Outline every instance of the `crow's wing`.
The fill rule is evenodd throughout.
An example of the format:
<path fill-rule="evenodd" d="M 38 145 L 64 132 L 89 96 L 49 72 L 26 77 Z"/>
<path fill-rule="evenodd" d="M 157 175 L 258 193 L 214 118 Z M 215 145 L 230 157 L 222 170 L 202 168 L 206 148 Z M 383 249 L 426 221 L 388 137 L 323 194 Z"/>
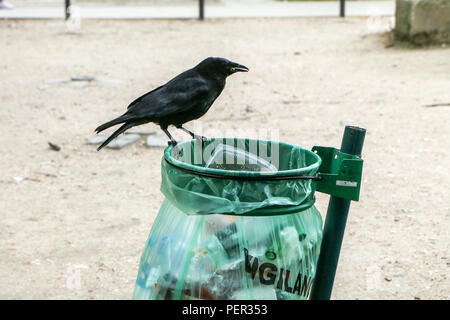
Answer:
<path fill-rule="evenodd" d="M 209 103 L 209 96 L 210 90 L 205 80 L 198 76 L 194 77 L 182 78 L 176 78 L 164 85 L 135 100 L 129 108 L 126 114 L 133 114 L 139 117 L 148 117 L 156 119 L 162 118 L 188 110 L 198 105 L 203 105 Z"/>
<path fill-rule="evenodd" d="M 144 98 L 149 95 L 155 92 L 165 86 L 163 85 L 160 86 L 143 95 L 136 99 L 128 105 L 127 109 L 129 109 L 133 106 L 138 103 Z"/>

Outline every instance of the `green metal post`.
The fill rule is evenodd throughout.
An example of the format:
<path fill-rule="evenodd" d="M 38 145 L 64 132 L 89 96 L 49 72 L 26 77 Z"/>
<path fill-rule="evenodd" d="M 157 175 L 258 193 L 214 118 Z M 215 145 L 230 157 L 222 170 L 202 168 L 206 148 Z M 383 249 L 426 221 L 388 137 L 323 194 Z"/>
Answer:
<path fill-rule="evenodd" d="M 316 274 L 310 297 L 311 300 L 328 300 L 330 299 L 337 267 L 340 251 L 345 230 L 346 223 L 351 200 L 330 196 L 330 199 L 323 232 L 323 236 Z M 364 141 L 366 129 L 350 126 L 346 126 L 341 146 L 341 151 L 350 154 L 360 156 Z"/>

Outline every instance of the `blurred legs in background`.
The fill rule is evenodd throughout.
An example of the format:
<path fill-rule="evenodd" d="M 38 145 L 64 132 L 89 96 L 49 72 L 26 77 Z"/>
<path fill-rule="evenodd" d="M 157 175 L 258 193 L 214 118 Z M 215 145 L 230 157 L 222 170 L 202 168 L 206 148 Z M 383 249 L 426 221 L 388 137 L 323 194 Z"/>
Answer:
<path fill-rule="evenodd" d="M 7 1 L 5 0 L 0 0 L 0 9 L 12 9 L 13 7 L 13 5 Z"/>

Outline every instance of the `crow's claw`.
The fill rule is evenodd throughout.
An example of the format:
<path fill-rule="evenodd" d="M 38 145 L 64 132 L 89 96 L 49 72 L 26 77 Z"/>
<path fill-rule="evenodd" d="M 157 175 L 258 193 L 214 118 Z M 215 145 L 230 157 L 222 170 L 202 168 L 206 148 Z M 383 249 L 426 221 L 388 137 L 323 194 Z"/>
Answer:
<path fill-rule="evenodd" d="M 202 142 L 202 143 L 207 141 L 208 139 L 207 137 L 203 136 L 194 135 L 194 136 L 193 138 Z"/>
<path fill-rule="evenodd" d="M 198 141 L 201 142 L 202 149 L 204 147 L 204 143 L 208 140 L 208 138 L 203 136 L 194 135 L 193 138 Z"/>
<path fill-rule="evenodd" d="M 170 146 L 173 145 L 171 146 L 176 146 L 178 144 L 177 141 L 173 140 L 169 140 L 171 141 L 168 141 L 168 145 Z"/>

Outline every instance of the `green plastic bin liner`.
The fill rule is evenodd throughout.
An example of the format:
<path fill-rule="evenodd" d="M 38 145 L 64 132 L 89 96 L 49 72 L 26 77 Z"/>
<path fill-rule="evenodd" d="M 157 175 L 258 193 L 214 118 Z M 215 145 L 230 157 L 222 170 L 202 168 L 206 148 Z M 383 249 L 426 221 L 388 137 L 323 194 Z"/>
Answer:
<path fill-rule="evenodd" d="M 212 299 L 243 300 L 307 299 L 314 279 L 322 235 L 322 219 L 314 204 L 315 178 L 322 159 L 314 153 L 300 147 L 278 142 L 260 140 L 215 138 L 204 143 L 194 140 L 179 143 L 176 148 L 166 147 L 162 161 L 162 180 L 161 191 L 166 196 L 152 228 L 141 258 L 133 299 Z"/>

